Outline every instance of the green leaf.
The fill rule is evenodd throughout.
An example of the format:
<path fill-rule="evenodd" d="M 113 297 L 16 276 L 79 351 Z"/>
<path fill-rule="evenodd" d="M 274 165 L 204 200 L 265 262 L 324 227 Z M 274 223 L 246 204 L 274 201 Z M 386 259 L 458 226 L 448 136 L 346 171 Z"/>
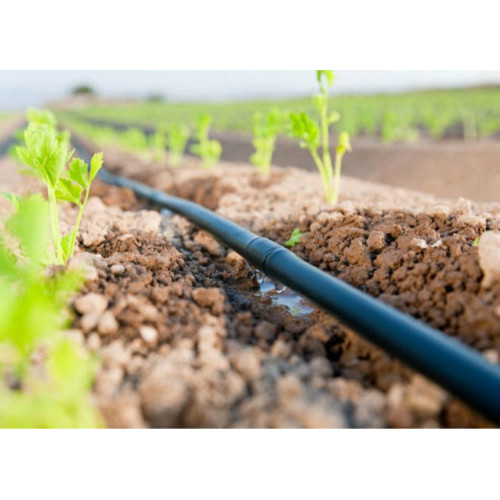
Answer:
<path fill-rule="evenodd" d="M 69 179 L 84 189 L 88 187 L 89 183 L 88 174 L 88 166 L 82 159 L 78 158 L 73 158 L 70 163 L 67 174 L 68 179 Z"/>
<path fill-rule="evenodd" d="M 320 86 L 323 91 L 333 86 L 335 78 L 333 70 L 317 70 L 317 80 Z M 326 87 L 325 85 L 326 82 Z"/>
<path fill-rule="evenodd" d="M 19 277 L 19 273 L 17 272 L 16 259 L 14 256 L 7 248 L 4 241 L 0 237 L 0 277 L 3 278 L 16 279 Z M 1 324 L 1 318 L 2 316 L 1 309 L 3 297 L 0 292 L 0 326 Z"/>
<path fill-rule="evenodd" d="M 42 177 L 45 182 L 50 188 L 54 189 L 57 183 L 58 179 L 62 174 L 69 157 L 69 135 L 66 133 L 60 133 L 55 129 L 43 122 L 39 123 L 30 123 L 24 134 L 25 147 L 20 147 L 15 150 L 22 163 L 31 168 L 35 172 Z"/>
<path fill-rule="evenodd" d="M 27 113 L 28 119 L 30 123 L 36 125 L 45 125 L 54 128 L 57 126 L 56 119 L 53 113 L 47 110 L 29 109 Z"/>
<path fill-rule="evenodd" d="M 328 123 L 331 124 L 339 122 L 341 118 L 341 114 L 336 111 L 332 111 L 329 116 L 328 119 Z"/>
<path fill-rule="evenodd" d="M 351 152 L 352 151 L 352 147 L 351 147 L 349 134 L 347 132 L 343 132 L 339 135 L 337 149 L 336 147 L 337 154 L 343 155 L 347 152 Z"/>
<path fill-rule="evenodd" d="M 295 228 L 292 233 L 290 238 L 285 244 L 286 247 L 292 248 L 299 244 L 303 235 L 303 234 L 300 229 L 301 228 Z"/>
<path fill-rule="evenodd" d="M 304 112 L 297 114 L 292 113 L 290 116 L 291 126 L 291 136 L 300 139 L 302 142 L 301 146 L 313 149 L 317 149 L 320 142 L 320 129 L 317 123 Z"/>
<path fill-rule="evenodd" d="M 73 250 L 73 244 L 72 246 L 74 232 L 72 231 L 68 233 L 61 238 L 61 245 L 63 253 L 63 259 L 65 262 L 72 256 Z"/>
<path fill-rule="evenodd" d="M 312 101 L 314 106 L 319 113 L 321 113 L 323 108 L 325 104 L 325 100 L 323 95 L 313 95 L 312 97 Z"/>
<path fill-rule="evenodd" d="M 58 183 L 56 187 L 55 193 L 57 200 L 61 200 L 68 201 L 76 205 L 81 206 L 81 196 L 83 192 L 83 188 L 77 184 L 66 178 L 61 178 Z"/>
<path fill-rule="evenodd" d="M 40 193 L 25 199 L 21 198 L 18 199 L 18 211 L 6 221 L 6 228 L 18 239 L 21 250 L 34 265 L 46 264 L 48 259 L 49 237 L 49 214 L 48 205 Z"/>
<path fill-rule="evenodd" d="M 89 186 L 90 188 L 90 183 L 94 180 L 97 175 L 103 164 L 103 154 L 101 153 L 97 153 L 95 154 L 94 154 L 91 160 L 90 172 L 89 181 Z"/>

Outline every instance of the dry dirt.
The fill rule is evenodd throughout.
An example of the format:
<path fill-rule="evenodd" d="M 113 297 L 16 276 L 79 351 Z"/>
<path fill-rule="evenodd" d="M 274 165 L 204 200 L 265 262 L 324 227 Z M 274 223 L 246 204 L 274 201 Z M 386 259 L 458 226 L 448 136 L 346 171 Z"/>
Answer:
<path fill-rule="evenodd" d="M 450 138 L 438 141 L 424 138 L 415 143 L 384 144 L 375 138 L 358 137 L 353 139 L 353 152 L 345 157 L 343 170 L 345 175 L 357 178 L 430 193 L 444 198 L 455 198 L 460 196 L 480 202 L 500 202 L 500 195 L 497 187 L 500 183 L 500 148 L 497 140 L 464 141 L 456 138 Z M 312 171 L 316 169 L 308 151 L 300 148 L 295 141 L 279 138 L 273 160 L 275 165 L 286 167 L 291 165 Z M 252 153 L 251 139 L 249 135 L 224 132 L 216 135 L 223 145 L 223 159 L 232 162 L 246 162 Z"/>
<path fill-rule="evenodd" d="M 486 427 L 487 423 L 448 394 L 383 353 L 317 309 L 306 315 L 278 303 L 279 292 L 259 293 L 259 276 L 242 258 L 177 216 L 163 217 L 128 191 L 96 183 L 81 228 L 77 261 L 88 266 L 88 283 L 74 302 L 75 319 L 71 335 L 101 356 L 102 366 L 94 389 L 95 399 L 110 427 Z M 488 230 L 498 230 L 500 205 L 472 204 L 465 200 L 441 200 L 428 195 L 344 177 L 341 203 L 335 208 L 321 203 L 321 188 L 317 175 L 296 169 L 275 168 L 270 178 L 264 179 L 247 166 L 226 164 L 214 170 L 200 170 L 196 160 L 187 159 L 181 169 L 169 170 L 166 165 L 148 164 L 127 154 L 105 150 L 105 163 L 110 169 L 200 203 L 282 244 L 298 226 L 305 235 L 293 250 L 300 257 L 363 290 L 473 346 L 493 363 L 500 363 L 500 287 L 494 264 L 499 241 L 488 232 L 475 247 L 475 239 Z M 35 187 L 13 173 L 15 169 L 10 160 L 1 161 L 2 189 L 23 193 Z M 63 224 L 75 215 L 69 207 L 63 211 Z M 0 211 L 7 210 L 7 202 L 0 200 Z"/>
<path fill-rule="evenodd" d="M 399 364 L 318 310 L 302 316 L 258 293 L 257 277 L 241 258 L 178 217 L 162 218 L 151 212 L 122 212 L 141 206 L 132 193 L 98 184 L 94 192 L 112 207 L 103 208 L 95 198 L 87 214 L 81 241 L 83 250 L 103 257 L 98 259 L 98 279 L 87 286 L 85 293 L 97 294 L 103 305 L 99 318 L 84 315 L 75 322 L 89 346 L 104 352 L 104 367 L 95 389 L 110 425 L 122 426 L 323 427 L 464 427 L 487 426 L 483 420 L 435 386 Z M 275 169 L 269 180 L 260 178 L 251 168 L 240 166 L 236 177 L 233 164 L 202 172 L 191 158 L 178 170 L 168 170 L 165 165 L 147 165 L 127 155 L 107 150 L 104 155 L 109 168 L 210 207 L 265 236 L 283 244 L 296 226 L 305 234 L 294 250 L 301 258 L 480 350 L 491 362 L 498 363 L 500 351 L 500 287 L 494 278 L 487 288 L 482 281 L 488 264 L 480 261 L 475 239 L 486 231 L 498 230 L 500 205 L 472 204 L 465 200 L 440 200 L 425 194 L 344 178 L 342 200 L 338 207 L 323 206 L 317 176 L 295 169 Z M 150 236 L 137 233 L 151 223 Z M 85 232 L 101 234 L 95 242 Z"/>

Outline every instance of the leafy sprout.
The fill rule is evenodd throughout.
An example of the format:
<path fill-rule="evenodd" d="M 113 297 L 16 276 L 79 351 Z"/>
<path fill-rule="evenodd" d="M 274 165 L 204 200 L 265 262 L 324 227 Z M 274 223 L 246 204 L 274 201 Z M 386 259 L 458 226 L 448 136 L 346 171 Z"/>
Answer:
<path fill-rule="evenodd" d="M 88 200 L 91 185 L 102 165 L 103 161 L 101 153 L 94 155 L 89 166 L 82 160 L 78 158 L 72 158 L 74 152 L 69 149 L 69 132 L 59 132 L 55 127 L 55 119 L 53 114 L 47 111 L 31 110 L 28 113 L 29 124 L 24 134 L 25 146 L 16 148 L 17 155 L 23 164 L 29 167 L 29 172 L 42 180 L 47 188 L 52 247 L 52 262 L 56 264 L 63 264 L 73 255 L 76 238 L 85 206 Z M 74 227 L 69 233 L 62 235 L 60 231 L 58 202 L 67 201 L 78 207 L 78 213 Z"/>
<path fill-rule="evenodd" d="M 274 107 L 266 116 L 259 113 L 254 114 L 253 127 L 253 134 L 254 138 L 252 143 L 255 149 L 255 153 L 250 158 L 251 163 L 264 175 L 269 174 L 277 136 L 284 128 L 284 114 L 278 109 Z"/>
<path fill-rule="evenodd" d="M 118 141 L 122 147 L 132 152 L 140 153 L 149 152 L 149 143 L 148 138 L 144 131 L 136 127 L 131 127 L 122 132 L 117 135 Z"/>
<path fill-rule="evenodd" d="M 290 238 L 286 243 L 285 241 L 285 246 L 292 248 L 296 246 L 296 245 L 300 243 L 302 236 L 303 238 L 303 234 L 300 229 L 301 228 L 295 228 L 292 233 Z"/>
<path fill-rule="evenodd" d="M 216 165 L 220 158 L 222 151 L 222 147 L 219 141 L 209 139 L 209 132 L 212 121 L 211 115 L 205 114 L 200 115 L 196 129 L 195 138 L 199 142 L 191 147 L 191 152 L 201 158 L 203 167 L 210 168 Z"/>
<path fill-rule="evenodd" d="M 169 158 L 171 166 L 178 166 L 181 161 L 190 136 L 190 131 L 188 127 L 182 124 L 174 123 L 168 127 L 167 140 L 167 146 L 169 153 Z"/>
<path fill-rule="evenodd" d="M 168 149 L 169 157 L 169 164 L 174 167 L 176 167 L 180 164 L 190 136 L 190 131 L 188 127 L 181 123 L 173 123 L 171 124 L 160 124 L 152 138 L 152 144 L 154 153 L 156 159 L 160 159 L 164 156 L 165 149 Z"/>
<path fill-rule="evenodd" d="M 330 151 L 330 136 L 329 127 L 340 120 L 340 114 L 335 111 L 329 112 L 328 107 L 329 92 L 334 82 L 334 72 L 330 70 L 317 70 L 316 75 L 320 90 L 320 94 L 313 97 L 313 104 L 319 115 L 319 121 L 313 118 L 304 112 L 290 114 L 290 133 L 292 137 L 299 139 L 301 147 L 309 150 L 318 169 L 323 183 L 325 199 L 328 203 L 336 204 L 339 198 L 340 184 L 340 177 L 343 158 L 346 152 L 352 151 L 347 131 L 339 134 L 339 140 L 336 152 L 335 170 L 334 172 Z M 321 155 L 318 151 L 321 146 Z"/>

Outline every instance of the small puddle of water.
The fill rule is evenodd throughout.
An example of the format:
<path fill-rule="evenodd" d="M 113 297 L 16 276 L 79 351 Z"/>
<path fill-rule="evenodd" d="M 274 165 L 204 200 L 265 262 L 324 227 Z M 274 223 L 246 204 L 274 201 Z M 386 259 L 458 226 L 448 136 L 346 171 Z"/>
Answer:
<path fill-rule="evenodd" d="M 258 295 L 269 297 L 272 304 L 286 307 L 293 316 L 306 316 L 310 314 L 314 311 L 314 308 L 307 303 L 300 295 L 284 286 L 275 282 L 257 270 L 259 289 Z M 159 213 L 168 218 L 175 214 L 166 208 L 162 208 Z"/>
<path fill-rule="evenodd" d="M 261 273 L 258 273 L 259 293 L 269 297 L 273 305 L 278 305 L 286 307 L 293 316 L 306 316 L 310 314 L 314 311 L 313 307 L 306 303 L 300 295 L 284 286 L 273 281 Z"/>

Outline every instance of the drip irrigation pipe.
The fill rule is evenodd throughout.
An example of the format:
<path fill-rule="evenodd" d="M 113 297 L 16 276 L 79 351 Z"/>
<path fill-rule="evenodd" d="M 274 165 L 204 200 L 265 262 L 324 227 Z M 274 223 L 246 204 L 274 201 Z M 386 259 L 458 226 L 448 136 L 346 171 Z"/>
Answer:
<path fill-rule="evenodd" d="M 103 169 L 100 173 L 101 180 L 112 185 L 131 189 L 135 194 L 148 200 L 154 205 L 164 208 L 183 216 L 196 225 L 212 234 L 220 241 L 237 252 L 260 271 L 310 300 L 371 342 L 438 384 L 495 423 L 500 424 L 500 369 L 487 361 L 477 352 L 439 331 L 434 329 L 329 275 L 300 259 L 288 250 L 264 237 L 260 237 L 223 217 L 197 204 L 165 193 L 128 178 L 115 175 Z"/>

